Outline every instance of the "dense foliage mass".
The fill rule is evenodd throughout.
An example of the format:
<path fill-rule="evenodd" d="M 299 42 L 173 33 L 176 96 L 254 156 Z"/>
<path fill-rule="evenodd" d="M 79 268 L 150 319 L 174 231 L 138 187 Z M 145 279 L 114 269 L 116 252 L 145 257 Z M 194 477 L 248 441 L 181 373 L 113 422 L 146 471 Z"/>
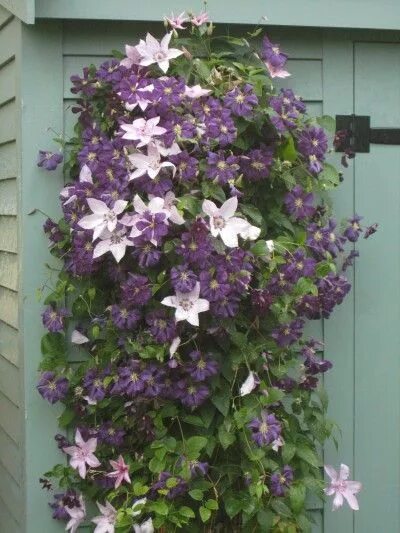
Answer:
<path fill-rule="evenodd" d="M 307 116 L 305 103 L 289 89 L 276 90 L 271 80 L 288 76 L 285 54 L 258 30 L 244 38 L 216 36 L 205 14 L 187 20 L 183 15 L 169 21 L 173 28 L 160 42 L 149 34 L 135 46 L 126 46 L 126 54 L 72 77 L 72 92 L 77 95 L 75 137 L 67 141 L 66 186 L 61 192 L 63 219 L 44 223 L 53 253 L 63 264 L 53 291 L 47 297 L 42 321 L 48 330 L 42 341 L 43 362 L 38 390 L 46 400 L 66 405 L 59 423 L 67 435 L 56 434 L 57 445 L 66 458 L 45 476 L 44 485 L 60 487 L 51 506 L 54 518 L 66 521 L 72 533 L 88 516 L 97 532 L 250 531 L 292 533 L 311 530 L 305 504 L 307 493 L 323 494 L 319 447 L 331 433 L 334 425 L 325 418 L 327 398 L 320 384 L 322 374 L 333 366 L 321 357 L 322 342 L 304 335 L 306 321 L 327 318 L 351 288 L 343 272 L 351 263 L 357 252 L 344 253 L 345 241 L 355 242 L 363 231 L 357 215 L 337 226 L 324 193 L 339 184 L 339 173 L 325 161 L 329 141 L 322 126 L 332 126 L 328 116 L 317 120 Z M 60 163 L 60 155 L 42 151 L 39 165 L 52 170 Z M 88 502 L 98 502 L 100 512 L 86 510 Z M 188 25 L 185 38 L 176 32 Z"/>

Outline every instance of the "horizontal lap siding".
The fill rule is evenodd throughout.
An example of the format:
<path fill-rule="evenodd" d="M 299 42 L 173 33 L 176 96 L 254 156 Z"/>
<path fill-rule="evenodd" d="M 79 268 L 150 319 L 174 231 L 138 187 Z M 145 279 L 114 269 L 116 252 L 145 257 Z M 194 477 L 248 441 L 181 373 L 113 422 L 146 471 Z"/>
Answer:
<path fill-rule="evenodd" d="M 22 477 L 21 430 L 22 418 L 20 409 L 22 402 L 18 347 L 18 274 L 19 270 L 18 259 L 18 194 L 17 131 L 18 127 L 17 90 L 17 65 L 16 56 L 20 22 L 0 7 L 0 533 L 19 533 L 23 504 Z"/>

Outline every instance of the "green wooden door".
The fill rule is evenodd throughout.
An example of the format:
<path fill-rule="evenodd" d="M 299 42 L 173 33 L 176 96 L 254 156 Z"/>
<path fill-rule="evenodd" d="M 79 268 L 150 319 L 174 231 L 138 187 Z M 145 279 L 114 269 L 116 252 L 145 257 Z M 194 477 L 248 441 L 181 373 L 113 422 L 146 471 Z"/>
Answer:
<path fill-rule="evenodd" d="M 352 466 L 353 479 L 361 480 L 364 486 L 359 498 L 361 511 L 354 513 L 346 509 L 333 514 L 326 508 L 324 533 L 396 533 L 400 531 L 400 440 L 399 433 L 400 411 L 400 155 L 400 146 L 371 145 L 370 154 L 358 154 L 345 175 L 346 184 L 337 199 L 338 209 L 353 207 L 354 212 L 364 215 L 367 222 L 379 221 L 380 231 L 368 241 L 362 240 L 357 246 L 361 256 L 355 267 L 352 294 L 326 329 L 326 354 L 339 361 L 327 382 L 332 401 L 331 417 L 339 421 L 344 430 L 338 453 L 329 449 L 325 461 L 337 463 L 342 461 Z M 340 98 L 352 88 L 352 106 L 344 112 L 371 116 L 371 127 L 400 127 L 400 48 L 398 44 L 355 42 L 349 58 L 337 58 L 339 78 L 346 70 L 342 64 L 352 62 L 353 80 L 351 88 L 349 79 L 341 78 L 343 86 L 338 95 L 338 104 L 343 105 Z"/>

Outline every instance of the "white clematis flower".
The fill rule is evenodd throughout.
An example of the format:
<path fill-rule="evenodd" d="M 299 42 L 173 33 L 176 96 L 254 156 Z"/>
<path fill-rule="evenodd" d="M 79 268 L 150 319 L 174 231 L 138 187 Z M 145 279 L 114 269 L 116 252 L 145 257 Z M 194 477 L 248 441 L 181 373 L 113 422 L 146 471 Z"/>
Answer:
<path fill-rule="evenodd" d="M 134 524 L 134 533 L 154 533 L 154 528 L 153 523 L 151 518 L 150 518 L 141 524 Z"/>
<path fill-rule="evenodd" d="M 165 194 L 164 200 L 164 208 L 169 214 L 169 220 L 175 224 L 180 225 L 184 224 L 185 220 L 180 214 L 178 210 L 175 205 L 176 198 L 174 192 L 170 191 Z"/>
<path fill-rule="evenodd" d="M 176 309 L 175 316 L 176 322 L 185 320 L 194 326 L 199 326 L 199 313 L 204 312 L 209 310 L 209 301 L 205 299 L 199 298 L 200 292 L 200 283 L 197 281 L 195 288 L 190 292 L 186 293 L 176 292 L 176 295 L 167 297 L 162 300 L 162 304 Z"/>
<path fill-rule="evenodd" d="M 136 140 L 140 141 L 137 147 L 139 148 L 144 146 L 152 142 L 154 137 L 164 134 L 167 130 L 165 128 L 158 126 L 159 120 L 160 122 L 160 117 L 155 117 L 148 120 L 141 118 L 134 120 L 132 124 L 127 124 L 121 125 L 121 129 L 125 131 L 122 137 L 123 139 L 132 140 Z"/>
<path fill-rule="evenodd" d="M 143 66 L 148 66 L 152 64 L 157 63 L 161 70 L 165 73 L 168 71 L 170 60 L 178 57 L 184 53 L 181 50 L 172 48 L 170 50 L 168 47 L 172 36 L 172 32 L 168 32 L 160 42 L 151 35 L 152 34 L 147 33 L 146 40 L 140 40 L 139 44 L 136 47 L 137 53 L 138 51 L 141 57 L 139 64 Z"/>
<path fill-rule="evenodd" d="M 71 203 L 77 199 L 77 194 L 70 196 L 70 192 L 74 190 L 74 186 L 67 186 L 62 189 L 60 193 L 61 198 L 65 198 L 67 200 L 62 204 L 65 206 Z M 88 183 L 93 184 L 92 173 L 90 169 L 87 165 L 83 165 L 80 172 L 79 178 L 79 182 L 84 183 L 84 182 Z"/>
<path fill-rule="evenodd" d="M 258 383 L 258 381 L 256 378 L 255 374 L 251 371 L 250 371 L 248 376 L 240 388 L 240 396 L 245 396 L 249 394 L 254 390 Z"/>
<path fill-rule="evenodd" d="M 177 167 L 172 163 L 167 161 L 161 162 L 161 155 L 154 143 L 149 143 L 147 150 L 147 155 L 140 153 L 135 153 L 128 156 L 129 159 L 132 165 L 136 170 L 130 175 L 129 180 L 133 180 L 147 174 L 152 180 L 158 175 L 162 168 L 172 167 L 174 176 Z"/>
<path fill-rule="evenodd" d="M 71 336 L 71 342 L 74 344 L 80 345 L 89 342 L 89 338 L 87 337 L 77 330 L 73 330 Z"/>
<path fill-rule="evenodd" d="M 225 245 L 229 247 L 238 247 L 238 235 L 241 235 L 243 238 L 253 240 L 257 238 L 260 232 L 258 228 L 250 225 L 245 219 L 234 216 L 238 205 L 238 201 L 237 197 L 232 197 L 225 201 L 219 209 L 215 203 L 209 200 L 203 200 L 202 209 L 205 214 L 209 216 L 210 220 L 210 228 L 211 234 L 215 237 L 220 236 Z"/>
<path fill-rule="evenodd" d="M 126 247 L 133 245 L 132 241 L 126 236 L 126 230 L 124 229 L 116 230 L 110 233 L 106 228 L 100 236 L 100 240 L 101 239 L 95 247 L 93 253 L 93 259 L 101 256 L 108 252 L 111 252 L 118 264 L 124 256 L 126 252 Z"/>
<path fill-rule="evenodd" d="M 129 202 L 122 200 L 117 200 L 111 210 L 103 201 L 93 198 L 88 198 L 87 202 L 93 214 L 83 217 L 78 223 L 78 225 L 85 229 L 93 229 L 93 241 L 99 237 L 106 228 L 110 232 L 114 231 L 117 225 L 118 219 L 118 215 L 122 213 Z"/>

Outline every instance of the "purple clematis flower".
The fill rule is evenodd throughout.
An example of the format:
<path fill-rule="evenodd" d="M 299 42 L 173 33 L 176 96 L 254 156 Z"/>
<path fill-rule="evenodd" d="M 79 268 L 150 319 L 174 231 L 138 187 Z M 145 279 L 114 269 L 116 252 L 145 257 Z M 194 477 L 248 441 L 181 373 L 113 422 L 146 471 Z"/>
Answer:
<path fill-rule="evenodd" d="M 305 193 L 300 185 L 296 185 L 289 193 L 287 193 L 284 199 L 285 205 L 287 210 L 295 219 L 300 220 L 310 217 L 315 213 L 315 209 L 313 205 L 312 206 L 314 197 L 312 193 Z"/>
<path fill-rule="evenodd" d="M 254 92 L 253 86 L 250 84 L 246 84 L 241 88 L 237 87 L 226 94 L 224 101 L 225 106 L 229 108 L 234 114 L 238 116 L 247 117 L 251 116 L 253 109 L 258 103 L 258 99 Z"/>
<path fill-rule="evenodd" d="M 57 377 L 55 373 L 50 371 L 47 371 L 42 374 L 38 384 L 37 388 L 42 397 L 48 401 L 53 404 L 61 400 L 65 399 L 68 392 L 69 386 L 69 382 L 67 378 L 62 376 Z"/>
<path fill-rule="evenodd" d="M 200 351 L 196 350 L 197 351 L 192 351 L 189 355 L 192 361 L 187 363 L 185 366 L 185 368 L 189 375 L 196 381 L 204 381 L 208 378 L 218 373 L 218 363 L 209 356 L 210 354 L 204 356 Z"/>
<path fill-rule="evenodd" d="M 252 438 L 256 443 L 260 447 L 264 445 L 269 445 L 279 437 L 281 433 L 281 425 L 280 423 L 273 414 L 268 414 L 267 410 L 262 410 L 259 418 L 255 418 L 247 426 L 252 432 Z"/>
<path fill-rule="evenodd" d="M 294 474 L 293 469 L 288 465 L 283 466 L 283 472 L 280 472 L 272 474 L 270 480 L 270 486 L 272 494 L 275 496 L 281 497 L 285 495 L 292 482 L 294 478 Z"/>
<path fill-rule="evenodd" d="M 54 333 L 63 331 L 65 327 L 64 320 L 67 317 L 71 316 L 71 313 L 65 308 L 54 309 L 51 305 L 42 313 L 42 320 L 43 324 L 50 332 Z"/>
<path fill-rule="evenodd" d="M 49 151 L 44 151 L 40 150 L 39 153 L 37 166 L 45 169 L 49 171 L 55 170 L 58 166 L 63 160 L 63 155 L 58 153 L 54 153 Z"/>

